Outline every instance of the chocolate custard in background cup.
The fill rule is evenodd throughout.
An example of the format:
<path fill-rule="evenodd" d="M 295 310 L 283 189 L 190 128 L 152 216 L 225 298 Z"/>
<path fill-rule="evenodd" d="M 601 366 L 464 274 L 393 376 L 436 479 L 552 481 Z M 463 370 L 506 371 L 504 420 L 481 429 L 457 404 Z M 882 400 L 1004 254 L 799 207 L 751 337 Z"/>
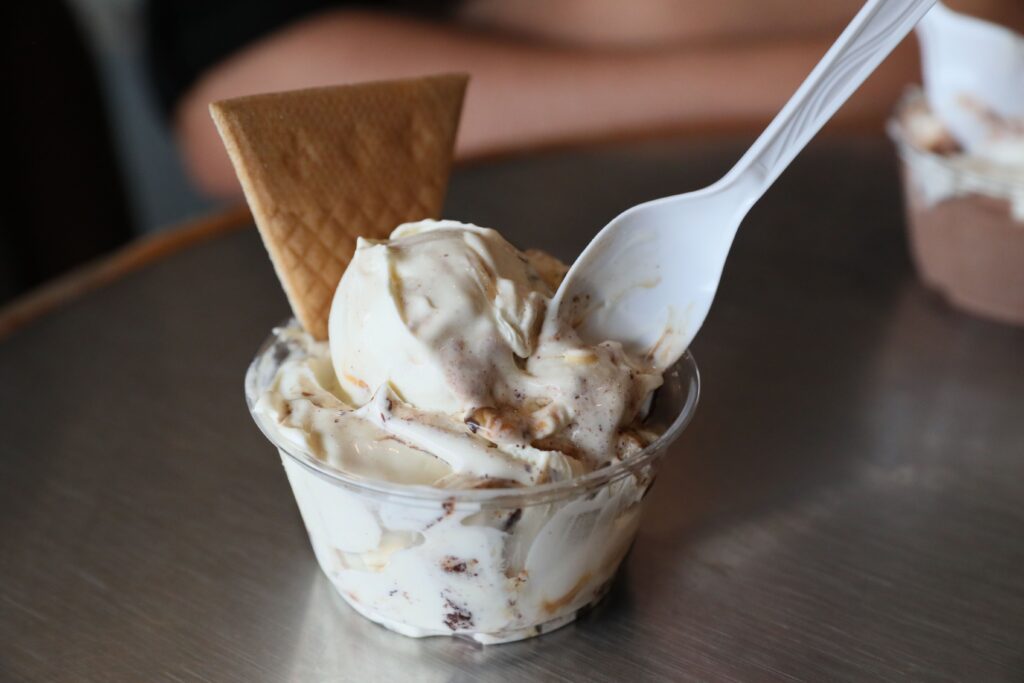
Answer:
<path fill-rule="evenodd" d="M 941 294 L 955 307 L 980 316 L 1005 323 L 1024 325 L 1024 141 L 1010 142 L 1022 149 L 1017 166 L 963 153 L 941 122 L 930 111 L 922 93 L 914 88 L 901 101 L 887 129 L 899 152 L 911 255 L 922 281 Z"/>
<path fill-rule="evenodd" d="M 605 594 L 637 534 L 645 499 L 664 456 L 692 418 L 699 398 L 699 373 L 690 352 L 666 372 L 643 425 L 660 435 L 637 454 L 571 480 L 526 487 L 458 490 L 396 484 L 353 475 L 335 468 L 286 439 L 254 408 L 291 352 L 275 332 L 263 345 L 245 376 L 246 399 L 257 425 L 278 449 L 320 567 L 346 602 L 366 618 L 404 635 L 418 637 L 441 635 L 466 637 L 485 644 L 509 642 L 540 635 L 572 622 L 580 611 L 598 602 Z M 346 446 L 357 450 L 363 444 L 353 443 Z"/>

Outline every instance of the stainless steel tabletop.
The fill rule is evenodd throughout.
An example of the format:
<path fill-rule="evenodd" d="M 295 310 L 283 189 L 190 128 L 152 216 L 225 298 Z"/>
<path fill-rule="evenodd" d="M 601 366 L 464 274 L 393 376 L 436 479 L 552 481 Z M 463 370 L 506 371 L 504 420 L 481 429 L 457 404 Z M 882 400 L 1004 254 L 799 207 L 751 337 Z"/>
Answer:
<path fill-rule="evenodd" d="M 484 681 L 805 680 L 1024 681 L 1024 332 L 956 314 L 915 282 L 906 253 L 895 164 L 888 144 L 877 138 L 846 138 L 815 143 L 747 219 L 725 274 L 723 289 L 694 348 L 706 388 L 696 418 L 669 458 L 653 491 L 645 525 L 608 600 L 584 620 L 540 639 L 487 648 L 452 639 L 411 640 L 392 634 L 358 617 L 338 600 L 315 562 L 277 455 L 250 420 L 242 398 L 243 369 L 270 327 L 287 314 L 286 303 L 254 230 L 243 231 L 184 251 L 82 299 L 0 342 L 0 675 L 3 681 Z M 742 150 L 742 141 L 643 145 L 541 156 L 464 169 L 454 178 L 447 215 L 500 228 L 521 246 L 540 246 L 569 259 L 606 220 L 634 202 L 701 186 L 717 177 Z"/>

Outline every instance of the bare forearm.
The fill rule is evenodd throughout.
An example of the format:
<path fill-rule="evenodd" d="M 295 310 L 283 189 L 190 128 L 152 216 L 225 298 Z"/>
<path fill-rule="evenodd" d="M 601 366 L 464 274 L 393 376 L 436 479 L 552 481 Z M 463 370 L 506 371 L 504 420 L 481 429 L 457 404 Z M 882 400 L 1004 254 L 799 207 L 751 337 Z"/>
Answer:
<path fill-rule="evenodd" d="M 207 113 L 208 101 L 249 93 L 448 71 L 466 71 L 473 74 L 459 135 L 458 154 L 464 157 L 523 147 L 656 130 L 765 124 L 827 48 L 826 42 L 798 42 L 732 47 L 647 51 L 592 51 L 556 48 L 385 16 L 337 12 L 297 24 L 249 48 L 209 72 L 184 99 L 177 115 L 177 126 L 190 168 L 205 190 L 218 194 L 236 194 L 238 187 Z M 896 89 L 912 75 L 906 49 L 902 56 L 841 114 L 848 120 L 877 119 L 893 98 Z"/>

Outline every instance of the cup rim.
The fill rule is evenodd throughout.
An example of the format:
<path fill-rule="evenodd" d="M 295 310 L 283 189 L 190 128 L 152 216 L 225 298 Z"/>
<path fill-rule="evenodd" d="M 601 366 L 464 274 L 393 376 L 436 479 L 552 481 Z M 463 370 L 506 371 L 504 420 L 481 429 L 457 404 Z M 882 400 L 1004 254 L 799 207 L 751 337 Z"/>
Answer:
<path fill-rule="evenodd" d="M 253 409 L 260 395 L 256 385 L 259 362 L 277 341 L 277 330 L 283 325 L 275 328 L 260 346 L 246 371 L 245 380 L 246 403 L 251 416 L 265 437 L 283 454 L 309 472 L 331 483 L 364 494 L 394 498 L 419 503 L 480 503 L 489 506 L 527 506 L 581 495 L 621 480 L 660 458 L 691 421 L 699 401 L 701 384 L 699 369 L 691 352 L 687 349 L 681 358 L 664 373 L 665 382 L 659 392 L 672 380 L 685 395 L 679 411 L 665 431 L 638 453 L 608 466 L 569 480 L 532 486 L 479 489 L 446 489 L 423 485 L 401 484 L 352 475 L 334 467 L 310 454 L 274 438 Z"/>

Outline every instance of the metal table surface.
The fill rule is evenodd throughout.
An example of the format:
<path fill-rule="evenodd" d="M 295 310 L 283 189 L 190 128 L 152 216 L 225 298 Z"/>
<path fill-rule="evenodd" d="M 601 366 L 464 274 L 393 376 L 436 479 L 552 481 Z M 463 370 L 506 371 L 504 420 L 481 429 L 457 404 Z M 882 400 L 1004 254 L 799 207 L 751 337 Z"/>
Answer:
<path fill-rule="evenodd" d="M 915 281 L 906 252 L 895 160 L 883 139 L 860 137 L 827 139 L 812 146 L 752 213 L 742 229 L 716 304 L 693 349 L 704 376 L 703 404 L 659 476 L 641 533 L 609 598 L 584 620 L 540 639 L 486 648 L 453 639 L 407 640 L 363 620 L 342 604 L 318 569 L 277 455 L 250 420 L 242 398 L 243 371 L 263 337 L 288 308 L 254 230 L 245 230 L 187 249 L 52 313 L 0 343 L 0 675 L 3 681 L 191 681 L 848 680 L 989 681 L 1024 679 L 1024 332 L 954 313 Z M 743 140 L 635 145 L 537 156 L 465 168 L 454 178 L 447 215 L 498 227 L 516 242 L 571 258 L 595 229 L 633 202 L 705 185 L 739 156 Z"/>

